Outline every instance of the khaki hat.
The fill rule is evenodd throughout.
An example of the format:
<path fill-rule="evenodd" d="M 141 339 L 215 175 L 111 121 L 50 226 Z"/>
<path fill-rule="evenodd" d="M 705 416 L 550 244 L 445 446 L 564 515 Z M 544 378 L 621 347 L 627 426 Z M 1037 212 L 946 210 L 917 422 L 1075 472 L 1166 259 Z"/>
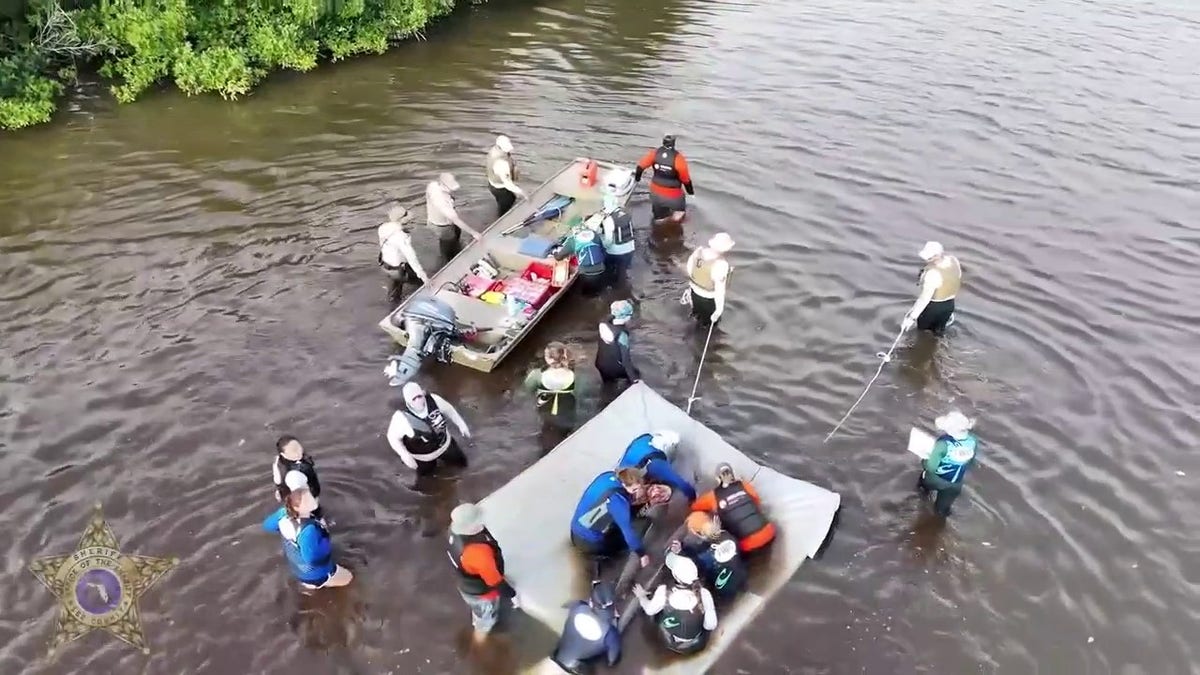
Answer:
<path fill-rule="evenodd" d="M 456 507 L 451 513 L 450 531 L 455 535 L 464 536 L 479 534 L 484 528 L 484 512 L 478 505 L 471 503 L 463 503 Z"/>
<path fill-rule="evenodd" d="M 444 172 L 439 175 L 438 182 L 442 184 L 444 187 L 453 192 L 460 188 L 460 184 L 452 173 Z"/>

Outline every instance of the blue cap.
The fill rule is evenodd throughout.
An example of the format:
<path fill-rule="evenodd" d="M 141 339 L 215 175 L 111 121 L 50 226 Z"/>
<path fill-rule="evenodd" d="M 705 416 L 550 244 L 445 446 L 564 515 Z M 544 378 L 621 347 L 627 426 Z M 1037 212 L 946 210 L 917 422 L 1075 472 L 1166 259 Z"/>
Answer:
<path fill-rule="evenodd" d="M 619 300 L 611 303 L 610 308 L 611 313 L 614 319 L 628 319 L 633 316 L 634 308 L 631 302 L 626 300 Z"/>

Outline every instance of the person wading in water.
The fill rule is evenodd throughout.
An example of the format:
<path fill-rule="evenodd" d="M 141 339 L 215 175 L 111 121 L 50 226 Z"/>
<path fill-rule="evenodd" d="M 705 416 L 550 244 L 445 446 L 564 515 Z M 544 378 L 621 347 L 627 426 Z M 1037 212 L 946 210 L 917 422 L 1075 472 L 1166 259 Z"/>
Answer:
<path fill-rule="evenodd" d="M 449 429 L 448 421 L 453 423 L 465 438 L 470 438 L 470 431 L 460 414 L 448 401 L 433 393 L 427 394 L 417 383 L 411 381 L 403 385 L 404 408 L 393 413 L 386 435 L 389 444 L 409 468 L 415 470 L 418 476 L 426 476 L 432 473 L 440 461 L 460 467 L 467 467 L 467 458 Z"/>
<path fill-rule="evenodd" d="M 458 589 L 472 616 L 473 638 L 476 644 L 484 642 L 497 623 L 501 612 L 503 597 L 508 597 L 513 608 L 519 608 L 520 604 L 515 590 L 504 576 L 504 558 L 499 544 L 485 526 L 483 509 L 472 503 L 462 503 L 451 512 L 447 553 L 458 575 Z"/>
<path fill-rule="evenodd" d="M 398 301 L 402 295 L 404 283 L 415 279 L 423 284 L 428 282 L 429 277 L 421 265 L 412 243 L 410 233 L 412 216 L 403 206 L 396 206 L 389 211 L 387 221 L 378 227 L 379 250 L 378 263 L 392 281 L 389 298 L 393 302 Z"/>
<path fill-rule="evenodd" d="M 919 253 L 919 257 L 925 262 L 918 278 L 918 283 L 921 289 L 919 296 L 902 321 L 902 331 L 909 331 L 914 325 L 920 330 L 928 330 L 936 334 L 942 334 L 954 320 L 955 299 L 962 285 L 962 268 L 957 258 L 946 254 L 942 245 L 937 242 L 931 241 L 926 243 Z"/>
<path fill-rule="evenodd" d="M 516 166 L 512 156 L 513 146 L 509 138 L 503 134 L 496 138 L 494 145 L 488 152 L 486 166 L 486 174 L 490 192 L 496 200 L 498 208 L 498 215 L 502 216 L 512 208 L 518 198 L 527 198 L 526 194 L 516 183 L 517 177 Z"/>
<path fill-rule="evenodd" d="M 712 237 L 706 246 L 699 248 L 693 252 L 687 261 L 685 269 L 689 280 L 689 287 L 680 302 L 691 306 L 692 314 L 701 325 L 715 324 L 721 317 L 724 312 L 727 283 L 731 268 L 724 256 L 734 247 L 734 240 L 726 233 L 722 232 Z"/>
<path fill-rule="evenodd" d="M 650 186 L 653 225 L 659 225 L 669 222 L 682 223 L 686 215 L 686 194 L 695 195 L 687 159 L 676 148 L 676 140 L 674 135 L 665 135 L 659 148 L 651 150 L 638 162 L 635 173 L 635 182 L 640 181 L 644 172 L 649 169 L 653 170 Z"/>
<path fill-rule="evenodd" d="M 430 182 L 426 187 L 427 223 L 437 234 L 440 251 L 446 260 L 453 258 L 459 251 L 461 231 L 465 230 L 478 242 L 483 236 L 464 222 L 457 212 L 453 193 L 459 189 L 459 183 L 451 173 L 442 173 L 437 180 Z"/>

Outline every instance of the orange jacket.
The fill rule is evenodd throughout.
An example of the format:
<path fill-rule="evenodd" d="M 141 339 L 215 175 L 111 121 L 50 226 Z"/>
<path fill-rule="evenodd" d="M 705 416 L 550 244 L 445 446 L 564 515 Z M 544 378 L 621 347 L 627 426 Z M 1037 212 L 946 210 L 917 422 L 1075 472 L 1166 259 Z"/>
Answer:
<path fill-rule="evenodd" d="M 486 599 L 496 598 L 500 596 L 499 586 L 504 582 L 504 578 L 499 570 L 491 548 L 486 543 L 469 543 L 464 547 L 460 562 L 463 571 L 481 577 L 493 590 L 479 597 Z"/>
<path fill-rule="evenodd" d="M 739 541 L 739 547 L 744 553 L 760 548 L 774 539 L 777 530 L 773 523 L 768 523 L 765 527 Z M 715 492 L 710 490 L 697 498 L 690 507 L 690 511 L 701 511 L 716 514 L 718 513 L 717 503 Z M 749 481 L 742 480 L 742 486 L 753 501 L 761 510 L 761 498 Z"/>
<path fill-rule="evenodd" d="M 690 186 L 692 181 L 686 159 L 681 152 L 675 151 L 674 167 L 683 186 Z M 651 178 L 650 191 L 668 198 L 677 198 L 684 194 L 684 187 L 670 187 L 659 184 Z M 651 148 L 636 165 L 640 171 L 645 171 L 651 168 L 660 148 Z"/>

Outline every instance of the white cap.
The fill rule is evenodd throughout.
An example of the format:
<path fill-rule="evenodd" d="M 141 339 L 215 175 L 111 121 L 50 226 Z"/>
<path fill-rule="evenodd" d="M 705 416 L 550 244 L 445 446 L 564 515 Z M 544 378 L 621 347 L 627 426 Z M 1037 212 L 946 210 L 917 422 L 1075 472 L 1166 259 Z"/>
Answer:
<path fill-rule="evenodd" d="M 670 571 L 672 575 L 680 584 L 689 585 L 696 582 L 699 576 L 696 564 L 690 558 L 672 553 L 666 556 L 665 565 Z"/>
<path fill-rule="evenodd" d="M 438 182 L 451 191 L 455 191 L 459 189 L 460 185 L 452 173 L 444 172 L 439 175 Z"/>
<path fill-rule="evenodd" d="M 943 255 L 944 249 L 940 243 L 935 241 L 927 241 L 918 254 L 922 260 L 928 261 L 938 256 Z"/>
<path fill-rule="evenodd" d="M 653 433 L 650 443 L 654 447 L 665 452 L 674 448 L 680 441 L 680 437 L 678 433 L 672 430 L 661 430 Z"/>
<path fill-rule="evenodd" d="M 708 243 L 708 248 L 712 249 L 719 253 L 726 253 L 734 247 L 734 240 L 726 233 L 722 232 L 713 236 Z"/>
<path fill-rule="evenodd" d="M 296 470 L 291 470 L 286 475 L 284 480 L 285 484 L 289 491 L 293 491 L 302 488 L 308 487 L 308 482 L 307 477 L 303 472 Z"/>
<path fill-rule="evenodd" d="M 513 146 L 511 140 L 505 135 L 498 135 L 495 140 L 495 144 L 502 152 L 509 153 L 513 152 Z"/>
<path fill-rule="evenodd" d="M 935 425 L 937 429 L 948 434 L 953 437 L 958 438 L 965 436 L 968 431 L 973 427 L 975 420 L 968 418 L 958 410 L 954 410 L 935 419 Z"/>
<path fill-rule="evenodd" d="M 471 503 L 463 503 L 452 510 L 451 515 L 450 531 L 454 534 L 462 536 L 468 536 L 480 533 L 484 528 L 483 520 L 484 516 L 483 511 L 478 505 Z"/>

